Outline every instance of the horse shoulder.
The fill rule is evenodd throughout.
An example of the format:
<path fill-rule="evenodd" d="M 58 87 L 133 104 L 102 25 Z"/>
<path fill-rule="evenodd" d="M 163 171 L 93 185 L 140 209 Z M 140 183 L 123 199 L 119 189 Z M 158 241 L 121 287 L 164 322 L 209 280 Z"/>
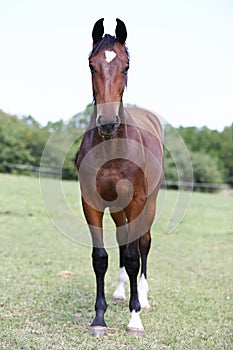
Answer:
<path fill-rule="evenodd" d="M 162 126 L 158 117 L 158 116 L 151 112 L 145 109 L 138 107 L 125 107 L 126 115 L 128 114 L 132 120 L 132 123 L 141 130 L 142 134 L 144 130 L 156 137 L 162 142 L 163 140 L 163 133 Z"/>

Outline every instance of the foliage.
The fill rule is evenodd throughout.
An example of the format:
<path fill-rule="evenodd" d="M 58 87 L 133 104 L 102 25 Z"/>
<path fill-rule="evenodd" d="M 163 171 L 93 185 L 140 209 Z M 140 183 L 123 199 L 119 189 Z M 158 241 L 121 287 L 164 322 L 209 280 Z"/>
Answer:
<path fill-rule="evenodd" d="M 200 155 L 208 155 L 213 161 L 211 162 L 214 163 L 217 170 L 221 172 L 222 180 L 224 182 L 233 185 L 233 144 L 232 140 L 233 132 L 233 125 L 225 127 L 223 131 L 219 132 L 216 130 L 210 130 L 206 127 L 200 128 L 192 127 L 186 128 L 182 127 L 178 128 L 178 132 L 184 140 L 191 153 L 192 152 L 196 152 Z M 214 182 L 220 181 L 219 174 L 216 179 Z M 214 170 L 216 173 L 216 169 Z M 213 170 L 213 164 L 212 165 Z"/>
<path fill-rule="evenodd" d="M 0 172 L 15 173 L 27 173 L 27 170 L 18 169 L 16 165 L 28 165 L 36 167 L 40 166 L 41 160 L 45 147 L 49 140 L 53 137 L 53 141 L 50 145 L 49 150 L 44 157 L 44 164 L 49 168 L 56 168 L 59 164 L 62 156 L 62 167 L 64 178 L 75 178 L 76 174 L 73 163 L 74 156 L 77 151 L 77 145 L 73 144 L 66 155 L 67 150 L 66 146 L 67 140 L 67 135 L 72 136 L 74 140 L 79 138 L 81 133 L 80 129 L 71 126 L 73 122 L 66 124 L 61 120 L 54 123 L 50 122 L 44 127 L 40 126 L 34 118 L 30 116 L 24 117 L 21 119 L 16 116 L 10 116 L 1 111 L 0 112 L 0 146 L 1 150 L 0 157 Z"/>
<path fill-rule="evenodd" d="M 194 177 L 194 182 L 201 183 L 217 184 L 222 182 L 222 175 L 218 169 L 217 164 L 217 159 L 214 157 L 212 157 L 208 154 L 203 153 L 199 152 L 193 152 L 191 156 L 192 157 L 192 161 Z"/>
<path fill-rule="evenodd" d="M 46 153 L 43 158 L 44 166 L 51 168 L 58 168 L 62 167 L 63 178 L 70 179 L 77 179 L 77 174 L 73 162 L 74 157 L 78 149 L 81 137 L 89 121 L 93 108 L 92 104 L 88 104 L 84 112 L 77 114 L 67 122 L 60 120 L 56 122 L 49 122 L 46 126 L 42 127 L 32 116 L 24 116 L 22 119 L 16 116 L 12 116 L 0 111 L 0 172 L 19 173 L 24 172 L 9 165 L 14 164 L 29 165 L 39 167 L 41 162 L 41 158 L 46 144 L 53 138 L 53 142 L 49 146 Z M 201 128 L 191 127 L 180 127 L 176 129 L 168 125 L 165 128 L 165 176 L 167 180 L 174 181 L 180 179 L 184 181 L 189 178 L 189 169 L 187 166 L 183 151 L 186 145 L 191 156 L 194 175 L 194 181 L 202 183 L 228 183 L 233 185 L 233 157 L 232 126 L 227 127 L 221 132 L 215 130 L 211 130 L 206 127 Z M 182 142 L 176 142 L 180 138 Z M 184 140 L 185 145 L 181 145 Z"/>
<path fill-rule="evenodd" d="M 223 131 L 220 136 L 221 142 L 219 142 L 220 144 L 219 152 L 218 156 L 219 168 L 222 169 L 222 173 L 225 181 L 228 183 L 233 185 L 233 124 L 229 127 L 225 127 Z"/>
<path fill-rule="evenodd" d="M 166 179 L 176 181 L 178 180 L 177 165 L 177 159 L 183 169 L 185 169 L 185 165 L 182 159 L 183 154 L 179 149 L 175 141 L 174 134 L 180 135 L 189 151 L 192 161 L 193 172 L 194 178 L 194 182 L 203 183 L 210 183 L 214 184 L 223 183 L 227 183 L 233 186 L 233 156 L 232 127 L 227 127 L 221 132 L 214 130 L 210 130 L 206 127 L 201 128 L 191 127 L 186 128 L 182 127 L 175 129 L 168 125 L 165 128 L 165 150 L 164 154 L 165 168 L 165 173 Z M 176 163 L 175 163 L 170 151 L 166 147 L 166 140 L 168 140 L 171 144 L 174 137 L 173 148 L 176 153 Z"/>

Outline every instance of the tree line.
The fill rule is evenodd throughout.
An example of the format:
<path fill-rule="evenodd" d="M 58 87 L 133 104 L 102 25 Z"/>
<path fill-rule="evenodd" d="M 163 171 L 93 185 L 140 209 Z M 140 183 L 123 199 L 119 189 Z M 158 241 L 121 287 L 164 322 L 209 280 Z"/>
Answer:
<path fill-rule="evenodd" d="M 30 170 L 15 167 L 15 165 L 46 166 L 52 169 L 62 168 L 62 177 L 65 179 L 77 179 L 77 173 L 74 164 L 74 158 L 79 146 L 85 128 L 88 124 L 92 110 L 92 106 L 90 103 L 83 112 L 76 115 L 68 121 L 60 120 L 56 122 L 48 122 L 46 126 L 42 126 L 31 116 L 18 117 L 7 114 L 0 110 L 0 172 L 9 173 L 30 173 Z M 185 161 L 182 157 L 182 150 L 176 149 L 176 160 L 166 146 L 166 140 L 169 140 L 169 144 L 172 144 L 174 134 L 178 134 L 184 142 L 187 148 L 191 158 L 194 178 L 194 182 L 202 183 L 219 184 L 226 183 L 233 186 L 233 151 L 232 132 L 233 125 L 225 127 L 223 131 L 211 130 L 206 127 L 199 128 L 195 127 L 180 127 L 176 129 L 167 124 L 164 131 L 165 135 L 165 145 L 164 164 L 166 180 L 173 181 L 179 181 L 178 167 L 185 166 Z M 173 147 L 176 148 L 176 141 L 174 137 L 174 142 Z M 179 164 L 177 169 L 177 161 Z"/>

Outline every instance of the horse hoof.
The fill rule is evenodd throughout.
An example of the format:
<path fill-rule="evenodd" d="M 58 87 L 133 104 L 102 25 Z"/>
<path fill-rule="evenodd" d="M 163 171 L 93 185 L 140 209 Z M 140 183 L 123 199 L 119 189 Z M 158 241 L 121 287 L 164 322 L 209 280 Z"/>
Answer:
<path fill-rule="evenodd" d="M 106 327 L 98 326 L 89 326 L 89 331 L 91 335 L 95 337 L 99 337 L 106 336 L 107 334 L 107 329 Z"/>
<path fill-rule="evenodd" d="M 127 327 L 126 332 L 131 335 L 137 337 L 143 337 L 145 334 L 144 329 L 135 328 L 131 327 Z"/>

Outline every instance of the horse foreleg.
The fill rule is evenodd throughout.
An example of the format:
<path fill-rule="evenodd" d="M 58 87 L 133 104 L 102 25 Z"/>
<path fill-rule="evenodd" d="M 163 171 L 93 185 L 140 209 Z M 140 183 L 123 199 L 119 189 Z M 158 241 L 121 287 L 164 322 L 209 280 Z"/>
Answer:
<path fill-rule="evenodd" d="M 140 280 L 138 286 L 139 299 L 140 303 L 142 309 L 149 309 L 150 305 L 148 301 L 148 291 L 149 289 L 147 279 L 147 259 L 151 244 L 151 240 L 150 233 L 149 231 L 139 239 L 139 247 L 141 255 L 141 275 Z"/>
<path fill-rule="evenodd" d="M 102 226 L 103 212 L 98 211 L 91 207 L 83 200 L 83 208 L 90 231 L 91 232 L 93 248 L 92 255 L 92 263 L 96 278 L 96 295 L 95 310 L 96 314 L 94 319 L 91 325 L 90 330 L 91 334 L 96 336 L 105 334 L 106 326 L 104 315 L 107 309 L 107 305 L 105 297 L 104 284 L 105 275 L 108 267 L 108 256 L 106 251 L 104 247 L 103 238 L 103 231 Z"/>
<path fill-rule="evenodd" d="M 138 241 L 134 241 L 128 245 L 125 256 L 125 265 L 127 273 L 129 277 L 130 283 L 130 298 L 129 307 L 131 314 L 131 318 L 126 331 L 134 335 L 144 335 L 144 328 L 141 321 L 139 313 L 141 308 L 138 296 L 137 283 L 137 278 L 139 270 L 139 260 Z"/>
<path fill-rule="evenodd" d="M 104 280 L 105 274 L 107 270 L 108 264 L 108 256 L 106 250 L 103 248 L 99 248 L 95 247 L 94 246 L 92 255 L 93 263 L 93 267 L 96 277 L 96 300 L 95 307 L 96 315 L 91 325 L 93 327 L 106 327 L 106 324 L 104 319 L 104 315 L 107 308 L 107 305 L 105 297 L 104 286 Z"/>

